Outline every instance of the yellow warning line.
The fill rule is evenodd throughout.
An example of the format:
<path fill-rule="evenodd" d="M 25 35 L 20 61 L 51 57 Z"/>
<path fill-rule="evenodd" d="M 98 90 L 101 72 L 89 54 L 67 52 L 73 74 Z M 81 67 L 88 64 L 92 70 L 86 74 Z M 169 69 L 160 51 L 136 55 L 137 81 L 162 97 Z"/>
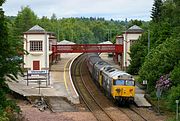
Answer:
<path fill-rule="evenodd" d="M 68 87 L 66 79 L 66 72 L 68 71 L 65 71 L 70 68 L 68 68 L 66 69 L 67 65 L 72 59 L 73 58 L 75 57 L 71 57 L 66 63 L 64 67 L 64 82 L 67 92 L 69 90 Z"/>

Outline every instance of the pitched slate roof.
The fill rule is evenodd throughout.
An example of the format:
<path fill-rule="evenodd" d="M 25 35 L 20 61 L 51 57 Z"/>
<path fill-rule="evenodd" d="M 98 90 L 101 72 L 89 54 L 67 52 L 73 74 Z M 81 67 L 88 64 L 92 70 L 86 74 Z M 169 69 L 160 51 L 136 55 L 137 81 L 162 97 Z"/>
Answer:
<path fill-rule="evenodd" d="M 134 25 L 128 29 L 127 32 L 141 32 L 141 34 L 144 30 L 138 26 L 136 25 Z"/>
<path fill-rule="evenodd" d="M 36 25 L 34 26 L 27 31 L 28 32 L 45 32 L 45 29 L 44 29 L 38 25 Z"/>
<path fill-rule="evenodd" d="M 44 34 L 46 32 L 44 28 L 43 28 L 38 25 L 36 25 L 34 26 L 27 31 L 23 33 L 25 34 Z M 47 32 L 48 34 L 50 33 L 48 32 Z"/>

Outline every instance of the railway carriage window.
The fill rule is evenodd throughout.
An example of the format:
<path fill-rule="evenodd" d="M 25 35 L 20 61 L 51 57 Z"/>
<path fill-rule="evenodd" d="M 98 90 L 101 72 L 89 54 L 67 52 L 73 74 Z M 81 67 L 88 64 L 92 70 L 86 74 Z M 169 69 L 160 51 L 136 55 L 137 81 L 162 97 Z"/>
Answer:
<path fill-rule="evenodd" d="M 115 80 L 114 83 L 114 85 L 125 85 L 125 80 Z"/>
<path fill-rule="evenodd" d="M 134 86 L 134 81 L 132 80 L 126 80 L 126 85 L 129 86 Z"/>

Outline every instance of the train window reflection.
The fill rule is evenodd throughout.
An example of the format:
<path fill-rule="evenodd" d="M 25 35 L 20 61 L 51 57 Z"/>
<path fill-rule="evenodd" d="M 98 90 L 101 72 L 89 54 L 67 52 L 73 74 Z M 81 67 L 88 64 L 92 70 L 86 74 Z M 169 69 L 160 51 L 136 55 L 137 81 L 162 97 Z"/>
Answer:
<path fill-rule="evenodd" d="M 114 83 L 114 85 L 125 85 L 125 81 L 123 80 L 115 80 Z"/>
<path fill-rule="evenodd" d="M 126 85 L 130 86 L 134 86 L 134 81 L 132 80 L 126 80 Z"/>

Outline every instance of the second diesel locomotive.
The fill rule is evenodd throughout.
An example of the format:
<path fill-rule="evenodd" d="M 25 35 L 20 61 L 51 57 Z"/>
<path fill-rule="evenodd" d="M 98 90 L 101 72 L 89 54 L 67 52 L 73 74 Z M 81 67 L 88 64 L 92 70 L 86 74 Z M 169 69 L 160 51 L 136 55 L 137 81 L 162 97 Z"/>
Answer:
<path fill-rule="evenodd" d="M 108 97 L 112 97 L 119 102 L 125 102 L 132 101 L 134 100 L 135 90 L 135 82 L 132 76 L 129 74 L 123 71 L 121 71 L 114 67 L 109 64 L 100 58 L 98 54 L 94 53 L 87 55 L 87 65 L 90 73 L 93 79 L 97 82 L 99 86 L 103 88 Z"/>

